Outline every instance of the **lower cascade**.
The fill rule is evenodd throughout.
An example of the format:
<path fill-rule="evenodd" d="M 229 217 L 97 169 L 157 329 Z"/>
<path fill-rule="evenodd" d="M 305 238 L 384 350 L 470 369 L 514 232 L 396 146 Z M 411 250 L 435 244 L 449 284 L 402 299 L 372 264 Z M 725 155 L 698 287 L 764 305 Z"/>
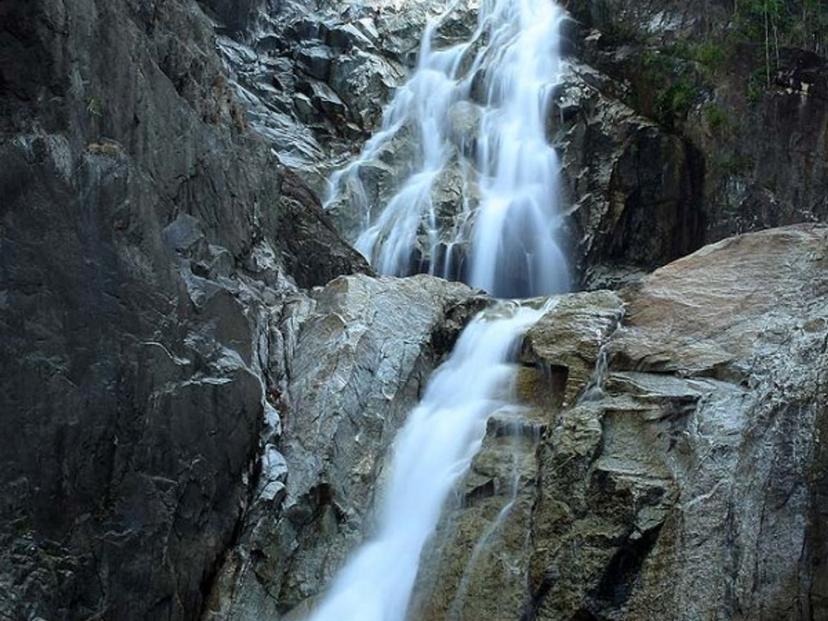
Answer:
<path fill-rule="evenodd" d="M 443 505 L 458 479 L 463 476 L 480 446 L 489 416 L 514 404 L 513 387 L 517 366 L 512 362 L 520 336 L 547 310 L 518 305 L 514 302 L 502 302 L 492 309 L 480 313 L 463 331 L 451 356 L 438 369 L 429 382 L 421 403 L 413 410 L 395 441 L 386 488 L 380 497 L 376 535 L 356 551 L 335 580 L 309 621 L 400 621 L 404 619 L 415 582 L 422 550 L 437 525 Z"/>
<path fill-rule="evenodd" d="M 423 36 L 416 70 L 385 111 L 382 127 L 355 161 L 333 175 L 326 207 L 344 204 L 343 209 L 362 218 L 361 228 L 354 240 L 356 248 L 383 274 L 402 276 L 422 272 L 464 281 L 497 297 L 532 297 L 568 289 L 568 267 L 559 246 L 560 213 L 559 158 L 546 136 L 549 101 L 563 71 L 560 49 L 560 27 L 567 15 L 553 0 L 483 0 L 476 29 L 468 40 L 438 50 L 433 41 L 441 20 L 430 22 Z M 399 140 L 413 147 L 394 166 L 399 169 L 389 183 L 393 189 L 378 211 L 369 188 L 378 165 Z M 461 186 L 462 199 L 439 206 L 433 196 L 442 179 L 456 174 L 462 180 L 449 182 Z M 459 3 L 455 2 L 443 17 L 449 16 Z"/>

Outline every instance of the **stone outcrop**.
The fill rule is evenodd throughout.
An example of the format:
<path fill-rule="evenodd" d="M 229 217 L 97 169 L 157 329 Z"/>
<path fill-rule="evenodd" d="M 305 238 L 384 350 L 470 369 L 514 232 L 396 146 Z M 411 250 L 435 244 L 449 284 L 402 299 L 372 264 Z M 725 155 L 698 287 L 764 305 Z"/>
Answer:
<path fill-rule="evenodd" d="M 586 400 L 571 419 L 566 411 L 541 450 L 540 493 L 532 535 L 534 546 L 530 583 L 533 618 L 683 618 L 744 616 L 751 619 L 816 618 L 825 613 L 824 568 L 812 564 L 823 552 L 825 482 L 820 470 L 828 413 L 825 408 L 828 373 L 825 307 L 828 285 L 825 253 L 828 228 L 779 229 L 727 240 L 674 263 L 646 278 L 639 289 L 625 292 L 626 319 L 606 345 L 609 362 L 600 397 Z M 582 445 L 575 454 L 566 447 L 566 439 L 581 436 Z"/>
<path fill-rule="evenodd" d="M 311 7 L 305 2 L 284 2 L 246 1 L 243 7 L 231 9 L 226 1 L 204 0 L 216 19 L 217 43 L 231 75 L 231 83 L 248 110 L 251 125 L 273 148 L 282 162 L 295 170 L 322 196 L 327 192 L 326 177 L 336 168 L 345 164 L 378 127 L 384 106 L 415 64 L 421 36 L 427 20 L 445 12 L 445 3 L 438 0 L 420 0 L 402 3 L 386 0 L 336 2 L 325 0 Z M 468 35 L 477 19 L 470 3 L 460 7 L 436 30 L 436 45 L 444 45 Z M 240 15 L 253 14 L 253 18 L 240 19 Z"/>
<path fill-rule="evenodd" d="M 423 24 L 444 6 L 438 0 L 305 3 L 287 0 L 7 0 L 0 4 L 0 434 L 0 617 L 12 619 L 300 619 L 351 550 L 373 531 L 371 510 L 394 434 L 467 319 L 487 302 L 476 291 L 432 278 L 379 279 L 333 227 L 319 201 L 327 174 L 352 156 L 380 122 L 382 107 L 413 65 Z M 525 338 L 516 390 L 523 405 L 494 415 L 484 443 L 424 556 L 410 619 L 818 619 L 828 617 L 828 452 L 828 280 L 828 230 L 818 226 L 794 226 L 734 237 L 673 260 L 735 233 L 827 217 L 826 60 L 804 50 L 782 49 L 761 89 L 747 79 L 756 70 L 757 46 L 742 42 L 720 63 L 691 45 L 729 36 L 729 7 L 719 2 L 571 0 L 570 70 L 559 90 L 547 129 L 562 153 L 573 255 L 584 287 L 597 290 L 563 296 Z M 410 145 L 405 133 L 365 171 L 375 202 L 386 194 Z M 451 140 L 457 153 L 474 153 L 479 111 L 473 101 L 451 109 Z M 450 222 L 459 212 L 461 173 L 450 166 L 434 188 L 437 218 Z M 469 1 L 436 30 L 437 46 L 467 38 L 475 25 L 476 1 Z M 351 236 L 362 214 L 337 213 L 342 230 Z"/>
<path fill-rule="evenodd" d="M 422 562 L 418 587 L 409 616 L 410 620 L 453 619 L 521 619 L 527 604 L 527 575 L 532 557 L 533 543 L 530 538 L 538 495 L 538 470 L 541 466 L 539 444 L 548 434 L 556 412 L 569 408 L 590 383 L 601 346 L 616 328 L 622 316 L 622 301 L 612 292 L 598 291 L 571 295 L 556 300 L 555 305 L 526 335 L 521 356 L 522 366 L 515 385 L 515 392 L 521 408 L 503 410 L 490 419 L 484 443 L 454 501 L 446 510 L 437 533 Z"/>
<path fill-rule="evenodd" d="M 527 366 L 517 386 L 527 408 L 511 426 L 492 420 L 484 447 L 477 457 L 455 507 L 448 510 L 434 553 L 440 558 L 425 563 L 413 619 L 608 619 L 699 618 L 812 619 L 826 615 L 825 518 L 826 479 L 824 438 L 828 430 L 828 269 L 828 227 L 798 226 L 730 238 L 666 266 L 620 294 L 601 292 L 568 295 L 526 335 L 523 358 Z"/>
<path fill-rule="evenodd" d="M 342 242 L 309 192 L 278 164 L 265 143 L 246 129 L 245 113 L 232 94 L 215 51 L 211 25 L 195 3 L 185 0 L 151 4 L 126 0 L 12 1 L 0 7 L 0 347 L 0 417 L 4 431 L 0 440 L 0 615 L 4 618 L 196 618 L 225 551 L 233 541 L 251 490 L 265 420 L 269 315 L 287 291 L 323 283 L 338 274 L 368 270 L 362 258 Z"/>
<path fill-rule="evenodd" d="M 487 302 L 464 286 L 425 276 L 403 280 L 350 277 L 337 278 L 325 288 L 287 302 L 281 315 L 273 317 L 271 330 L 280 346 L 271 353 L 271 373 L 280 378 L 278 402 L 282 431 L 281 441 L 270 452 L 279 468 L 270 479 L 263 476 L 238 546 L 231 552 L 219 578 L 205 618 L 243 620 L 278 618 L 285 613 L 301 614 L 313 596 L 319 594 L 352 549 L 371 533 L 370 512 L 390 445 L 409 410 L 416 405 L 428 376 L 452 345 L 463 324 Z"/>
<path fill-rule="evenodd" d="M 606 75 L 574 60 L 560 87 L 550 119 L 553 138 L 561 152 L 569 214 L 570 255 L 576 257 L 575 271 L 587 289 L 614 286 L 637 279 L 645 273 L 698 248 L 704 238 L 703 191 L 705 164 L 703 154 L 687 140 L 669 131 L 637 112 L 620 98 L 623 88 Z"/>

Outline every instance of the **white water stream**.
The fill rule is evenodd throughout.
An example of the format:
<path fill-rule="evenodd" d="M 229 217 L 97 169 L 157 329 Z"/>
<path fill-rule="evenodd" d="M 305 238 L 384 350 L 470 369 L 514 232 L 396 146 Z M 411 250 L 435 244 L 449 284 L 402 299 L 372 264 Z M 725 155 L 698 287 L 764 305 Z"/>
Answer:
<path fill-rule="evenodd" d="M 363 216 L 363 227 L 355 245 L 381 273 L 404 276 L 423 268 L 414 258 L 425 257 L 428 271 L 436 275 L 461 278 L 499 297 L 532 297 L 568 289 L 568 268 L 556 240 L 560 226 L 559 199 L 559 162 L 554 148 L 547 143 L 545 127 L 551 93 L 560 78 L 559 29 L 565 13 L 551 0 L 482 0 L 477 29 L 468 41 L 442 50 L 432 45 L 439 20 L 429 24 L 422 38 L 418 67 L 386 110 L 381 130 L 367 143 L 358 159 L 332 177 L 328 206 L 345 196 Z M 475 318 L 462 333 L 451 357 L 433 374 L 421 402 L 408 417 L 393 446 L 387 485 L 379 494 L 376 535 L 357 550 L 338 574 L 309 621 L 404 621 L 424 546 L 435 529 L 448 494 L 467 470 L 482 441 L 488 418 L 499 409 L 513 406 L 514 349 L 523 333 L 546 311 L 505 302 Z M 396 140 L 412 140 L 415 154 L 390 201 L 375 210 L 360 173 Z M 434 202 L 434 188 L 450 166 L 462 171 L 463 199 L 447 225 Z M 475 136 L 458 139 L 453 124 L 458 102 L 469 107 L 476 97 L 479 114 Z M 514 503 L 509 503 L 501 513 L 504 520 Z M 485 534 L 477 547 L 485 546 L 490 536 Z M 458 607 L 466 592 L 461 588 Z"/>
<path fill-rule="evenodd" d="M 489 415 L 513 402 L 513 381 L 518 366 L 511 362 L 522 333 L 546 311 L 503 302 L 494 309 L 481 313 L 463 331 L 451 356 L 432 376 L 421 402 L 409 416 L 394 443 L 390 473 L 379 510 L 377 535 L 357 551 L 335 579 L 328 593 L 312 616 L 311 621 L 403 621 L 417 574 L 422 549 L 437 525 L 443 504 L 458 479 L 464 475 L 482 441 Z"/>
<path fill-rule="evenodd" d="M 386 110 L 381 130 L 367 143 L 357 159 L 332 176 L 328 207 L 347 196 L 349 208 L 362 214 L 363 224 L 355 245 L 381 273 L 401 276 L 424 270 L 436 275 L 464 280 L 498 297 L 532 297 L 568 289 L 568 269 L 557 240 L 561 223 L 558 155 L 545 136 L 551 94 L 561 78 L 560 27 L 566 13 L 552 0 L 482 0 L 476 30 L 468 41 L 440 50 L 432 45 L 439 19 L 429 24 L 422 38 L 418 64 L 409 81 L 400 88 Z M 403 168 L 408 171 L 385 206 L 372 206 L 362 175 L 364 168 L 379 160 L 396 139 L 413 142 L 412 157 Z M 434 203 L 435 184 L 453 166 L 463 175 L 463 197 L 448 225 Z M 478 115 L 476 135 L 456 137 L 457 112 Z M 459 0 L 446 13 L 458 10 Z"/>

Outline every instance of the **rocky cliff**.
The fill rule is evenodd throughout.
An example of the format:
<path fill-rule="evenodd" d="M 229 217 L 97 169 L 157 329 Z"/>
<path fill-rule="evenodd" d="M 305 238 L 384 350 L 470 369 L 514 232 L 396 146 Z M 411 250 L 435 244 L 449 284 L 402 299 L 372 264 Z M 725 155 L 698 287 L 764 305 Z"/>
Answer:
<path fill-rule="evenodd" d="M 623 284 L 711 242 L 735 234 L 793 223 L 827 220 L 826 91 L 825 31 L 820 13 L 800 18 L 814 24 L 799 36 L 791 16 L 777 25 L 776 43 L 766 47 L 749 2 L 740 13 L 724 2 L 649 2 L 573 0 L 564 4 L 573 16 L 564 37 L 569 66 L 550 114 L 548 132 L 563 158 L 569 249 L 581 288 Z M 444 4 L 425 0 L 411 3 L 384 2 L 302 5 L 287 2 L 277 10 L 260 2 L 258 19 L 241 31 L 219 23 L 219 44 L 237 90 L 250 111 L 253 127 L 324 197 L 328 191 L 324 176 L 353 157 L 380 122 L 381 106 L 411 73 L 425 21 L 438 15 Z M 465 182 L 460 155 L 474 151 L 483 93 L 473 87 L 470 100 L 453 105 L 450 113 L 452 162 L 436 182 L 431 197 L 441 227 L 450 232 L 464 221 L 464 205 L 476 205 L 479 190 Z M 417 128 L 407 128 L 362 167 L 359 177 L 365 197 L 350 195 L 348 187 L 329 205 L 338 227 L 351 242 L 355 240 L 364 217 L 356 203 L 386 204 L 411 168 L 410 137 Z M 477 3 L 461 0 L 448 16 L 436 22 L 435 43 L 438 47 L 469 39 L 476 25 Z M 485 63 L 470 80 L 477 85 L 485 79 Z M 787 13 L 799 11 L 799 3 L 794 0 L 783 4 Z"/>
<path fill-rule="evenodd" d="M 486 441 L 465 481 L 461 498 L 446 513 L 430 557 L 425 560 L 413 619 L 820 619 L 826 615 L 825 435 L 828 430 L 828 304 L 828 228 L 799 226 L 740 236 L 709 246 L 644 278 L 638 286 L 615 293 L 601 291 L 568 295 L 527 334 L 522 357 L 525 367 L 519 389 L 530 408 L 518 422 L 491 420 Z"/>
<path fill-rule="evenodd" d="M 5 0 L 0 3 L 0 484 L 0 619 L 301 619 L 346 556 L 372 529 L 371 509 L 393 436 L 468 318 L 490 301 L 478 292 L 433 278 L 379 279 L 339 233 L 320 204 L 327 174 L 352 156 L 377 127 L 383 104 L 412 68 L 423 25 L 444 3 L 175 0 Z M 526 409 L 520 417 L 493 417 L 483 446 L 422 561 L 411 619 L 819 619 L 828 617 L 826 404 L 828 400 L 828 232 L 816 224 L 729 235 L 826 218 L 826 67 L 821 48 L 756 42 L 724 3 L 571 0 L 570 65 L 547 129 L 563 157 L 571 248 L 585 292 L 564 296 L 525 338 L 519 387 Z M 439 46 L 466 36 L 474 26 L 476 2 L 463 2 L 435 33 Z M 381 200 L 406 148 L 403 140 L 372 169 L 372 200 Z M 462 191 L 450 174 L 437 189 L 447 218 L 456 212 Z M 473 110 L 455 110 L 458 141 L 474 122 Z M 347 236 L 354 219 L 341 204 L 333 214 Z"/>
<path fill-rule="evenodd" d="M 4 432 L 0 441 L 2 504 L 0 615 L 4 618 L 197 618 L 217 567 L 238 529 L 259 469 L 258 448 L 268 406 L 269 321 L 286 294 L 368 267 L 329 224 L 313 194 L 271 154 L 268 146 L 248 130 L 243 109 L 232 94 L 215 48 L 213 28 L 195 2 L 54 1 L 5 1 L 0 8 L 0 277 L 2 362 L 0 407 Z"/>
<path fill-rule="evenodd" d="M 828 168 L 825 148 L 828 124 L 824 15 L 822 4 L 810 15 L 805 4 L 793 0 L 775 4 L 774 13 L 757 3 L 659 1 L 642 3 L 619 0 L 571 0 L 567 5 L 574 19 L 571 29 L 572 72 L 565 81 L 551 130 L 563 152 L 573 214 L 571 226 L 583 284 L 587 287 L 627 281 L 703 245 L 734 234 L 793 223 L 828 220 Z M 774 33 L 769 40 L 763 30 L 765 16 Z"/>

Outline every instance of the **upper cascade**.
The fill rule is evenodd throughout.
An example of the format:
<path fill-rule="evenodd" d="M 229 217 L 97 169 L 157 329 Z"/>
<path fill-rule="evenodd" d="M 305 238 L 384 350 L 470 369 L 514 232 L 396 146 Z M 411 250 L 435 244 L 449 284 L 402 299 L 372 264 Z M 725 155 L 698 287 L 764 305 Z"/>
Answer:
<path fill-rule="evenodd" d="M 332 175 L 326 205 L 356 212 L 361 220 L 354 244 L 381 273 L 402 276 L 422 272 L 466 282 L 499 297 L 521 298 L 565 291 L 569 288 L 568 266 L 558 242 L 561 225 L 560 161 L 545 135 L 550 98 L 564 71 L 560 50 L 560 29 L 566 14 L 553 0 L 484 0 L 480 6 L 477 27 L 467 40 L 441 49 L 434 44 L 436 32 L 462 1 L 457 0 L 439 17 L 428 24 L 422 38 L 417 67 L 408 82 L 399 88 L 384 114 L 382 126 L 354 161 Z M 376 165 L 403 141 L 406 147 L 393 166 L 398 173 L 379 201 L 370 198 L 378 193 L 369 191 Z M 446 177 L 454 187 L 453 200 L 434 200 Z"/>

